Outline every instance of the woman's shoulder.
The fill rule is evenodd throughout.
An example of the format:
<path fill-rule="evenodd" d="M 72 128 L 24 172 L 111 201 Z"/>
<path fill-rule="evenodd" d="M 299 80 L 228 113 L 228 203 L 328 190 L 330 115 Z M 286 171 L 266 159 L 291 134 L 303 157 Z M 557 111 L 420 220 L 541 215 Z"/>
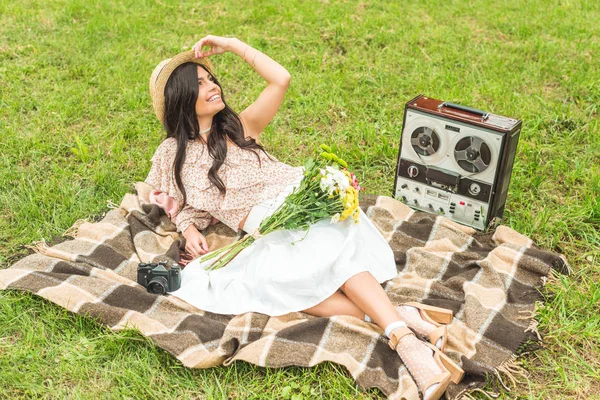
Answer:
<path fill-rule="evenodd" d="M 168 137 L 162 141 L 157 148 L 152 158 L 152 162 L 160 161 L 165 162 L 172 162 L 176 156 L 178 144 L 176 138 Z"/>
<path fill-rule="evenodd" d="M 162 153 L 175 152 L 177 149 L 177 140 L 173 137 L 168 137 L 162 141 L 158 147 L 157 151 L 161 151 Z"/>

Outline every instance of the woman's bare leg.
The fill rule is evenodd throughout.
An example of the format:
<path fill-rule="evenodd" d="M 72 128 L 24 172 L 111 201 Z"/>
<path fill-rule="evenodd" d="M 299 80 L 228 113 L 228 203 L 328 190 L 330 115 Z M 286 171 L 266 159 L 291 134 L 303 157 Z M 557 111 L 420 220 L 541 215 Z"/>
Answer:
<path fill-rule="evenodd" d="M 369 315 L 376 324 L 384 330 L 392 323 L 402 321 L 398 312 L 379 283 L 370 272 L 365 271 L 355 275 L 345 282 L 340 289 L 355 305 Z M 436 388 L 437 384 L 428 387 L 424 387 L 431 378 L 442 372 L 442 370 L 433 359 L 433 352 L 413 335 L 406 335 L 401 338 L 396 350 L 413 376 L 417 384 L 424 393 L 424 398 L 427 400 Z"/>
<path fill-rule="evenodd" d="M 317 305 L 303 311 L 309 314 L 317 316 L 350 315 L 361 319 L 365 319 L 365 313 L 371 317 L 372 321 L 384 330 L 390 323 L 401 320 L 400 315 L 389 299 L 387 295 L 381 286 L 376 280 L 371 273 L 365 271 L 354 276 L 347 280 L 340 288 L 341 289 Z"/>
<path fill-rule="evenodd" d="M 370 272 L 365 271 L 350 277 L 339 289 L 360 309 L 364 311 L 381 329 L 385 329 L 391 322 L 401 321 L 400 315 L 379 283 Z"/>
<path fill-rule="evenodd" d="M 360 319 L 364 319 L 365 313 L 359 308 L 345 295 L 342 292 L 338 291 L 317 305 L 303 311 L 311 315 L 327 317 L 337 315 L 347 315 L 354 316 Z"/>

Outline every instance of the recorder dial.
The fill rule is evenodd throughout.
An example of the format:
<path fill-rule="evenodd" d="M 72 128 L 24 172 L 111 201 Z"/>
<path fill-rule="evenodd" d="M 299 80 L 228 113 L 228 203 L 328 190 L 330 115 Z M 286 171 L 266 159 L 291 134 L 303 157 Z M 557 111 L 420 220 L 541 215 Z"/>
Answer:
<path fill-rule="evenodd" d="M 417 167 L 413 165 L 410 165 L 407 170 L 409 177 L 414 178 L 419 174 L 419 171 Z"/>
<path fill-rule="evenodd" d="M 481 188 L 479 184 L 475 183 L 471 183 L 468 189 L 469 193 L 475 196 L 479 194 L 481 192 Z"/>

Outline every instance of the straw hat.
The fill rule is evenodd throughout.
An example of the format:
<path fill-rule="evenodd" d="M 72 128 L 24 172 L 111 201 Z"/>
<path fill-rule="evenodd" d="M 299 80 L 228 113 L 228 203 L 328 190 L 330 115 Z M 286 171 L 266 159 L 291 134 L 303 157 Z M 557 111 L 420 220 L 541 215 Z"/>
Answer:
<path fill-rule="evenodd" d="M 164 92 L 166 84 L 173 71 L 180 65 L 187 62 L 191 62 L 205 66 L 210 70 L 212 70 L 212 65 L 207 57 L 200 58 L 196 58 L 194 50 L 190 50 L 179 54 L 171 58 L 164 60 L 158 64 L 151 75 L 149 83 L 150 93 L 152 98 L 154 111 L 158 119 L 164 124 L 165 99 Z"/>

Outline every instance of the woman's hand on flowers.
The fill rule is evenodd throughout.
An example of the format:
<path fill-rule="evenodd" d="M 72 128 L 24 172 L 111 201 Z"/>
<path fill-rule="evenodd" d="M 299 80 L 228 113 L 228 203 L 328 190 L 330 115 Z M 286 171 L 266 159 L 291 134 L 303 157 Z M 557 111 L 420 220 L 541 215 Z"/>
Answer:
<path fill-rule="evenodd" d="M 198 231 L 196 227 L 192 223 L 183 233 L 183 235 L 186 240 L 186 244 L 185 248 L 187 252 L 191 254 L 195 258 L 205 254 L 209 251 L 207 242 L 205 237 Z"/>
<path fill-rule="evenodd" d="M 195 52 L 196 57 L 198 58 L 211 56 L 217 54 L 221 54 L 226 52 L 230 50 L 230 45 L 234 39 L 211 35 L 207 35 L 198 41 L 192 48 Z M 206 46 L 211 48 L 207 51 L 202 51 L 202 47 Z"/>

